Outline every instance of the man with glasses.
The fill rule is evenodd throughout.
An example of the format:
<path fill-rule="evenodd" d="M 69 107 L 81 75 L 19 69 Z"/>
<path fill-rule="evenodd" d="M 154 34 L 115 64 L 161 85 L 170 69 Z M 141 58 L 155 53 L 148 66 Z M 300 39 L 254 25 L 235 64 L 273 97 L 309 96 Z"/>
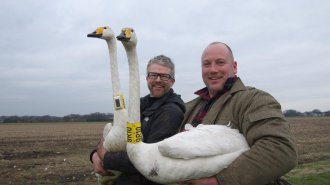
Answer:
<path fill-rule="evenodd" d="M 159 97 L 163 96 L 166 92 L 170 91 L 170 90 L 173 85 L 175 81 L 174 76 L 174 65 L 169 58 L 165 57 L 164 55 L 160 55 L 149 61 L 147 68 L 147 78 L 146 78 L 149 90 L 150 90 L 150 96 L 155 97 Z"/>
<path fill-rule="evenodd" d="M 142 131 L 143 137 L 143 142 L 148 143 L 153 143 L 158 142 L 177 133 L 184 116 L 185 106 L 180 96 L 173 91 L 172 87 L 175 82 L 175 67 L 170 58 L 163 55 L 159 55 L 151 59 L 148 63 L 146 73 L 146 79 L 150 93 L 149 95 L 141 98 L 140 103 Z M 116 170 L 123 173 L 112 183 L 115 185 L 158 185 L 158 183 L 151 182 L 138 172 L 129 160 L 126 152 L 106 152 L 101 142 L 98 145 L 98 150 L 94 150 L 91 154 L 90 160 L 93 164 L 93 167 L 96 173 L 103 175 L 111 175 L 107 170 Z M 99 156 L 103 156 L 103 160 Z"/>

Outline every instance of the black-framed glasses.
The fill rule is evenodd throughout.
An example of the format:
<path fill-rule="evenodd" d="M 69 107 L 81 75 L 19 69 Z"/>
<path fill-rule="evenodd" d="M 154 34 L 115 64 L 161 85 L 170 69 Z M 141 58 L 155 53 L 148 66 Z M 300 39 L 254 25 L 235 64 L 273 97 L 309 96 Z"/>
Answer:
<path fill-rule="evenodd" d="M 151 72 L 148 72 L 147 77 L 151 79 L 157 79 L 158 77 L 159 76 L 161 80 L 166 81 L 172 78 L 170 74 L 163 74 Z"/>

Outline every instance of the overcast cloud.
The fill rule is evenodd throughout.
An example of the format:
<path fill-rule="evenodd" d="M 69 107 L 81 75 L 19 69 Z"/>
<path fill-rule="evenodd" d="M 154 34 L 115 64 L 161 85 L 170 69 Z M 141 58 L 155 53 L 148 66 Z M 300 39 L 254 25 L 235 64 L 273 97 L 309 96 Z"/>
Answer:
<path fill-rule="evenodd" d="M 14 0 L 2 0 L 0 10 L 0 62 L 0 115 L 47 115 L 62 116 L 73 113 L 80 114 L 87 114 L 95 112 L 113 112 L 112 95 L 109 66 L 109 58 L 106 44 L 104 40 L 87 38 L 87 34 L 94 31 L 99 26 L 110 26 L 118 35 L 123 27 L 133 27 L 138 35 L 138 51 L 141 80 L 141 97 L 148 93 L 145 81 L 145 69 L 147 61 L 152 57 L 161 54 L 169 55 L 176 64 L 176 82 L 173 89 L 180 94 L 187 102 L 196 96 L 192 93 L 204 86 L 201 77 L 200 54 L 207 44 L 213 41 L 223 41 L 231 46 L 238 64 L 238 75 L 246 85 L 256 87 L 272 94 L 282 105 L 282 110 L 293 109 L 303 112 L 318 109 L 325 111 L 330 110 L 330 0 L 299 0 L 294 1 L 272 0 L 267 1 L 257 0 L 195 0 L 185 1 L 171 0 L 163 1 L 141 0 L 63 0 L 51 1 L 29 0 L 20 1 Z M 126 55 L 122 46 L 118 41 L 118 56 L 122 89 L 127 95 L 128 87 L 128 68 Z"/>

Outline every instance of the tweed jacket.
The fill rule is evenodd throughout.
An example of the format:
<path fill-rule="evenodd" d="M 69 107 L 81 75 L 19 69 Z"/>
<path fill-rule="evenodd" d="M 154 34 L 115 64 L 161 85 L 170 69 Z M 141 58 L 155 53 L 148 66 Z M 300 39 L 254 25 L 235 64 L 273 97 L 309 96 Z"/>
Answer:
<path fill-rule="evenodd" d="M 215 124 L 228 125 L 239 130 L 245 137 L 251 149 L 247 151 L 240 156 L 230 165 L 225 169 L 218 173 L 216 177 L 220 185 L 258 185 L 273 184 L 274 180 L 291 170 L 297 164 L 297 156 L 295 143 L 290 130 L 289 126 L 282 113 L 280 104 L 269 94 L 265 92 L 252 87 L 246 87 L 240 79 L 238 78 L 232 88 L 218 99 L 212 106 L 206 115 L 203 120 L 203 124 Z M 199 108 L 202 100 L 199 96 L 186 104 L 186 112 L 181 129 L 183 128 L 184 123 L 189 123 Z"/>

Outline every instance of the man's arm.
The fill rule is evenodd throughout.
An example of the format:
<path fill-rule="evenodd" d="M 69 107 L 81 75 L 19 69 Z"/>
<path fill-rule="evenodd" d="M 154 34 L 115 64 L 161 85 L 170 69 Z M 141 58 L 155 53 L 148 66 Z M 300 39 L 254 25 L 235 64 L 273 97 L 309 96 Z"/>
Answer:
<path fill-rule="evenodd" d="M 251 93 L 252 97 L 246 97 L 244 98 L 250 101 L 240 104 L 241 112 L 238 111 L 236 117 L 240 118 L 238 125 L 246 138 L 251 148 L 240 156 L 230 165 L 216 176 L 220 184 L 225 185 L 237 185 L 241 184 L 250 185 L 263 185 L 273 181 L 291 170 L 297 164 L 297 156 L 295 143 L 290 130 L 289 125 L 282 115 L 280 104 L 270 95 L 262 91 L 256 91 L 255 93 Z"/>
<path fill-rule="evenodd" d="M 105 169 L 103 165 L 103 158 L 106 152 L 105 148 L 103 146 L 103 137 L 102 137 L 97 146 L 97 149 L 93 150 L 90 155 L 90 160 L 92 163 L 93 168 L 95 173 L 97 173 L 103 176 L 109 175 L 113 175 L 113 174 Z"/>
<path fill-rule="evenodd" d="M 263 120 L 264 124 L 259 128 L 255 128 L 251 130 L 247 137 L 248 138 L 255 134 L 260 136 L 258 137 L 254 137 L 253 143 L 250 150 L 244 153 L 225 169 L 217 175 L 218 181 L 224 185 L 231 184 L 262 185 L 270 182 L 283 175 L 292 169 L 296 165 L 297 157 L 293 142 L 289 136 L 282 136 L 287 134 L 288 131 L 283 124 L 277 119 L 273 120 Z M 265 129 L 270 131 L 262 131 Z"/>
<path fill-rule="evenodd" d="M 128 157 L 126 152 L 107 152 L 103 145 L 104 138 L 102 137 L 99 142 L 96 149 L 92 151 L 90 155 L 90 159 L 93 164 L 94 171 L 100 174 L 101 175 L 109 175 L 113 174 L 109 170 L 114 170 L 124 172 L 134 173 L 138 173 L 138 172 L 130 161 Z"/>
<path fill-rule="evenodd" d="M 192 180 L 178 183 L 181 185 L 222 185 L 220 184 L 219 184 L 216 177 L 214 176 L 206 178 L 205 178 L 194 180 Z"/>
<path fill-rule="evenodd" d="M 98 152 L 94 152 L 92 156 L 93 167 L 94 171 L 95 172 L 103 176 L 109 175 L 112 173 L 107 172 L 103 167 L 103 161 L 102 161 L 97 153 Z"/>

